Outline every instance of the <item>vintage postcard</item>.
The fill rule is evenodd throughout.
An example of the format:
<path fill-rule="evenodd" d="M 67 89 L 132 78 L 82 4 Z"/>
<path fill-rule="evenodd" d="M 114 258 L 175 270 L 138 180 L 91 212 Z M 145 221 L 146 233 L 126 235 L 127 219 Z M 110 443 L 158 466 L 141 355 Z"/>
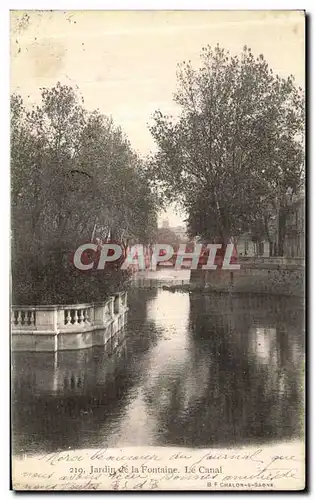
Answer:
<path fill-rule="evenodd" d="M 305 234 L 305 11 L 161 11 L 91 11 L 11 11 L 11 334 L 11 393 L 12 490 L 82 491 L 109 490 L 301 491 L 305 488 L 305 289 L 304 278 Z"/>

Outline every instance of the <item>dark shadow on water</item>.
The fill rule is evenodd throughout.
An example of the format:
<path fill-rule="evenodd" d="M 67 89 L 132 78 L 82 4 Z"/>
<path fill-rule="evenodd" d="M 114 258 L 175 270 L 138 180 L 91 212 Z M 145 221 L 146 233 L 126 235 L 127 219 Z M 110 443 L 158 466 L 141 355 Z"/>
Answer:
<path fill-rule="evenodd" d="M 197 297 L 191 299 L 190 318 L 190 342 L 191 364 L 184 377 L 179 378 L 175 381 L 171 378 L 163 380 L 169 395 L 168 411 L 160 412 L 160 439 L 166 444 L 189 446 L 229 446 L 277 441 L 302 437 L 303 394 L 302 375 L 304 353 L 303 310 L 293 303 L 288 309 L 289 301 L 281 299 L 277 301 L 265 299 L 251 301 L 242 299 L 232 300 L 228 297 Z M 159 403 L 151 400 L 151 404 L 155 404 L 156 412 L 159 413 Z"/>

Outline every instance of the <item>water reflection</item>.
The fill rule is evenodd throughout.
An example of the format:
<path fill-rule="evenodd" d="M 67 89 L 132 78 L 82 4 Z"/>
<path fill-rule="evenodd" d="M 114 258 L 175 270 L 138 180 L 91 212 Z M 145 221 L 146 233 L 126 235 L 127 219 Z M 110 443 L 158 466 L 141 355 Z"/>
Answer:
<path fill-rule="evenodd" d="M 299 302 L 286 298 L 212 296 L 173 293 L 160 289 L 144 290 L 136 289 L 131 292 L 129 299 L 130 310 L 127 327 L 115 341 L 117 345 L 114 355 L 101 348 L 54 354 L 32 353 L 14 353 L 12 387 L 13 451 L 31 453 L 78 447 L 149 445 L 220 446 L 238 445 L 301 437 L 302 390 L 303 342 L 303 308 Z"/>

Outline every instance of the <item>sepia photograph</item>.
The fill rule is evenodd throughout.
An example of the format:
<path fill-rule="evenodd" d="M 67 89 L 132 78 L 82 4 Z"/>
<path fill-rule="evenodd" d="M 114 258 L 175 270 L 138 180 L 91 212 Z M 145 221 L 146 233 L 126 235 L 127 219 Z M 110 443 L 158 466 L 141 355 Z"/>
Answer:
<path fill-rule="evenodd" d="M 302 491 L 306 488 L 305 465 L 305 216 L 306 208 L 305 159 L 306 13 L 298 10 L 10 10 L 10 266 L 11 488 L 16 491 Z"/>

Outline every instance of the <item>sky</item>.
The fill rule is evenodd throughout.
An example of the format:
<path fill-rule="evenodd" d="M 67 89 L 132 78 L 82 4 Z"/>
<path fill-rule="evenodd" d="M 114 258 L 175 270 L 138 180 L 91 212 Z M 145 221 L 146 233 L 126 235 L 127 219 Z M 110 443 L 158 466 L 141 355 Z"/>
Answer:
<path fill-rule="evenodd" d="M 98 109 L 106 115 L 111 115 L 127 134 L 134 149 L 144 156 L 156 148 L 148 128 L 153 112 L 159 108 L 164 113 L 176 115 L 179 111 L 172 99 L 176 86 L 176 64 L 184 60 L 190 60 L 195 67 L 199 66 L 202 46 L 219 44 L 234 54 L 239 54 L 245 44 L 251 48 L 254 54 L 262 53 L 275 72 L 282 76 L 294 75 L 297 84 L 304 87 L 304 13 L 300 11 L 23 11 L 11 12 L 11 91 L 20 93 L 28 104 L 40 102 L 40 87 L 51 87 L 59 81 L 63 84 L 78 86 L 86 108 L 90 110 Z M 182 225 L 184 216 L 170 207 L 165 214 L 161 214 L 160 220 L 168 216 L 170 226 Z"/>

